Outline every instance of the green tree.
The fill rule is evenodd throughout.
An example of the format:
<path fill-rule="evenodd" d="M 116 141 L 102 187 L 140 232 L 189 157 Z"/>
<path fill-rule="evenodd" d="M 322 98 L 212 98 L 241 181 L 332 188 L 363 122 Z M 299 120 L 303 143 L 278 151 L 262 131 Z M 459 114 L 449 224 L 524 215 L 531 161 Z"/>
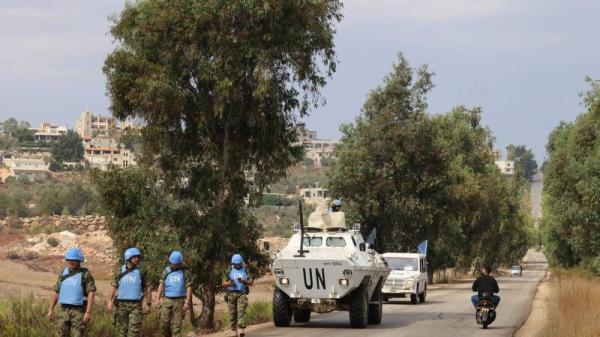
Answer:
<path fill-rule="evenodd" d="M 57 141 L 52 146 L 51 152 L 53 160 L 58 163 L 69 162 L 79 162 L 83 160 L 84 156 L 84 148 L 81 139 L 77 133 L 72 130 L 68 130 L 66 134 L 60 136 Z"/>
<path fill-rule="evenodd" d="M 14 179 L 10 179 L 0 190 L 0 215 L 7 216 L 26 217 L 29 213 L 29 209 L 28 205 L 31 198 L 30 194 L 22 183 Z"/>
<path fill-rule="evenodd" d="M 549 156 L 544 169 L 543 216 L 541 223 L 544 241 L 544 247 L 551 264 L 564 267 L 583 266 L 600 275 L 600 117 L 600 88 L 597 83 L 589 81 L 592 87 L 584 97 L 584 101 L 587 111 L 579 116 L 573 123 L 561 122 L 550 135 L 546 146 Z"/>
<path fill-rule="evenodd" d="M 294 145 L 297 140 L 296 120 L 320 101 L 319 91 L 336 66 L 333 44 L 334 25 L 341 17 L 341 2 L 336 0 L 318 1 L 277 1 L 267 0 L 235 2 L 217 1 L 162 0 L 128 3 L 110 30 L 120 46 L 108 56 L 103 70 L 107 74 L 112 113 L 120 119 L 136 118 L 144 121 L 142 163 L 152 163 L 159 171 L 164 194 L 173 197 L 174 213 L 183 208 L 185 215 L 174 225 L 172 233 L 196 255 L 190 266 L 200 278 L 196 290 L 203 303 L 201 322 L 204 327 L 213 327 L 215 293 L 230 255 L 241 249 L 251 256 L 257 256 L 257 226 L 245 203 L 247 195 L 254 204 L 264 188 L 285 174 L 287 167 L 301 159 L 302 148 Z M 102 200 L 108 204 L 108 212 L 116 220 L 135 219 L 122 212 L 108 199 L 106 180 L 119 181 L 118 173 L 107 173 L 98 185 Z M 110 226 L 119 248 L 131 239 L 121 235 L 119 222 Z M 142 245 L 156 237 L 147 235 L 144 222 L 130 228 L 144 230 L 145 235 L 131 234 Z M 129 198 L 121 200 L 130 203 Z"/>
<path fill-rule="evenodd" d="M 481 125 L 481 111 L 460 106 L 447 114 L 431 116 L 426 113 L 426 95 L 432 87 L 431 74 L 426 67 L 412 69 L 404 57 L 399 56 L 399 60 L 382 85 L 370 93 L 361 114 L 353 124 L 342 126 L 343 136 L 336 149 L 336 159 L 329 172 L 331 194 L 343 197 L 349 219 L 362 223 L 366 233 L 376 226 L 378 233 L 378 251 L 403 251 L 414 250 L 420 241 L 427 239 L 430 243 L 429 259 L 433 270 L 455 266 L 469 269 L 474 263 L 509 264 L 523 256 L 528 246 L 530 224 L 521 205 L 521 186 L 499 173 L 493 163 L 493 137 L 487 128 Z"/>
<path fill-rule="evenodd" d="M 507 153 L 507 157 L 509 161 L 514 161 L 515 165 L 515 171 L 516 175 L 531 182 L 533 178 L 537 172 L 538 166 L 533 153 L 531 149 L 527 149 L 525 145 L 516 145 L 512 144 L 506 147 Z"/>

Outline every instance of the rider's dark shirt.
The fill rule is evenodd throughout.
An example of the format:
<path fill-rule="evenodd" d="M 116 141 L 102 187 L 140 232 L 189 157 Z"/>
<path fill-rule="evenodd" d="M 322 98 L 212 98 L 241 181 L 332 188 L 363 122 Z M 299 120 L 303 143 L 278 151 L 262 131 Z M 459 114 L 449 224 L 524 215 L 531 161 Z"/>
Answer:
<path fill-rule="evenodd" d="M 484 293 L 491 293 L 491 294 L 499 292 L 499 287 L 497 282 L 494 277 L 487 275 L 482 275 L 475 280 L 473 284 L 472 289 L 474 292 L 478 292 L 479 297 Z"/>

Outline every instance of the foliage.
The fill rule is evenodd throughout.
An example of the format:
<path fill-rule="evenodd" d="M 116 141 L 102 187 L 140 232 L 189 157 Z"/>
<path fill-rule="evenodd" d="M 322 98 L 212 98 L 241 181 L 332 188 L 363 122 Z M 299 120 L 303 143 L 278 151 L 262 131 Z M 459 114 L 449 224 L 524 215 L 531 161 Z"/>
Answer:
<path fill-rule="evenodd" d="M 277 206 L 290 206 L 294 204 L 294 200 L 288 198 L 284 195 L 276 194 L 263 194 L 262 200 L 262 204 L 264 205 Z"/>
<path fill-rule="evenodd" d="M 455 266 L 469 269 L 473 264 L 486 263 L 496 265 L 513 263 L 524 255 L 529 243 L 530 223 L 520 202 L 522 186 L 502 175 L 495 168 L 492 155 L 493 135 L 480 124 L 481 112 L 479 108 L 469 109 L 461 106 L 446 114 L 431 116 L 426 113 L 426 95 L 432 87 L 431 74 L 426 67 L 412 69 L 401 55 L 391 74 L 385 77 L 384 84 L 371 92 L 361 114 L 353 124 L 341 126 L 343 136 L 337 148 L 337 158 L 329 172 L 331 194 L 343 197 L 350 221 L 361 222 L 366 235 L 372 228 L 377 228 L 378 243 L 376 248 L 381 251 L 413 251 L 421 240 L 429 240 L 428 256 L 433 270 Z"/>
<path fill-rule="evenodd" d="M 532 181 L 533 178 L 537 172 L 538 166 L 533 153 L 531 149 L 527 149 L 525 145 L 516 145 L 512 144 L 506 147 L 507 153 L 507 157 L 509 161 L 514 161 L 515 173 L 517 176 L 528 181 Z"/>
<path fill-rule="evenodd" d="M 569 123 L 562 122 L 551 132 L 546 148 L 549 155 L 544 171 L 543 217 L 541 222 L 544 238 L 545 250 L 552 265 L 566 267 L 583 266 L 600 274 L 600 251 L 600 92 L 600 87 L 592 82 L 592 89 L 583 97 L 587 111 L 576 118 L 575 122 Z"/>
<path fill-rule="evenodd" d="M 60 240 L 57 239 L 53 237 L 48 237 L 47 240 L 48 245 L 50 245 L 52 247 L 56 247 L 60 244 Z"/>
<path fill-rule="evenodd" d="M 142 163 L 154 165 L 160 177 L 151 172 L 137 179 L 129 172 L 111 172 L 97 175 L 103 201 L 108 205 L 108 213 L 116 220 L 111 230 L 120 249 L 126 244 L 148 245 L 162 228 L 169 227 L 169 238 L 186 248 L 191 257 L 191 267 L 199 277 L 197 290 L 203 302 L 201 321 L 204 327 L 212 328 L 216 287 L 232 253 L 241 250 L 261 266 L 267 261 L 259 254 L 256 242 L 258 235 L 257 226 L 245 203 L 249 194 L 251 204 L 259 203 L 262 190 L 285 174 L 287 168 L 300 159 L 302 149 L 297 144 L 297 118 L 307 114 L 310 107 L 319 104 L 319 91 L 324 85 L 327 77 L 335 71 L 336 62 L 333 47 L 334 24 L 341 18 L 339 0 L 313 1 L 279 1 L 267 0 L 234 2 L 222 1 L 159 0 L 127 3 L 124 10 L 116 17 L 111 31 L 119 46 L 106 59 L 104 71 L 107 76 L 112 113 L 119 119 L 142 120 Z M 152 187 L 158 180 L 162 183 L 158 192 Z M 156 226 L 141 221 L 149 219 L 157 222 Z M 125 193 L 151 193 L 142 197 Z M 150 209 L 162 209 L 162 215 Z M 123 206 L 131 212 L 123 214 Z M 132 204 L 141 208 L 130 208 Z"/>
<path fill-rule="evenodd" d="M 83 145 L 79 136 L 76 132 L 72 130 L 68 130 L 66 134 L 60 136 L 56 142 L 52 144 L 51 152 L 53 161 L 58 163 L 69 162 L 81 162 L 84 157 L 84 149 Z"/>
<path fill-rule="evenodd" d="M 28 204 L 32 197 L 26 188 L 25 184 L 14 179 L 12 180 L 7 180 L 7 183 L 0 187 L 0 216 L 12 216 L 23 217 L 29 214 Z"/>
<path fill-rule="evenodd" d="M 10 179 L 4 185 L 0 186 L 0 216 L 5 216 L 9 215 L 21 217 L 36 215 L 47 215 L 62 214 L 81 215 L 94 214 L 98 211 L 95 191 L 89 183 L 84 180 L 75 179 L 68 182 L 62 182 L 51 179 L 47 181 L 33 183 Z M 35 208 L 30 208 L 29 205 L 35 205 Z"/>
<path fill-rule="evenodd" d="M 30 129 L 30 124 L 25 121 L 19 121 L 12 117 L 0 123 L 0 149 L 13 151 L 19 149 L 19 143 L 25 143 L 33 141 L 33 133 Z"/>

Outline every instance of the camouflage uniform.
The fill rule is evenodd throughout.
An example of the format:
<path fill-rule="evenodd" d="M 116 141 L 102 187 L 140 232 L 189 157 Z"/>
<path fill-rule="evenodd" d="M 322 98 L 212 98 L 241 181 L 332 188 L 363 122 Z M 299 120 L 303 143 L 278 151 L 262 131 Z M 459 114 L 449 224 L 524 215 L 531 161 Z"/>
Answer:
<path fill-rule="evenodd" d="M 121 301 L 117 301 L 115 316 L 115 321 L 117 328 L 117 336 L 122 337 L 140 337 L 141 328 L 143 321 L 143 312 L 142 308 L 143 298 L 140 302 Z M 143 290 L 147 289 L 151 285 L 145 271 L 141 271 L 143 284 L 142 285 Z M 118 274 L 111 284 L 114 288 L 118 287 Z"/>
<path fill-rule="evenodd" d="M 86 308 L 87 302 L 84 302 L 84 305 L 80 306 L 74 306 L 60 305 L 57 315 L 58 335 L 61 337 L 80 337 L 84 336 L 85 330 L 85 326 L 83 319 Z M 86 297 L 88 292 L 96 291 L 95 280 L 89 271 L 86 271 L 83 276 L 84 294 Z M 54 288 L 55 292 L 58 294 L 61 286 L 63 273 L 61 272 Z M 69 269 L 70 274 L 71 273 L 81 269 L 81 266 L 74 269 Z"/>
<path fill-rule="evenodd" d="M 231 329 L 234 330 L 237 328 L 246 328 L 246 311 L 248 304 L 247 295 L 242 293 L 232 292 L 228 291 L 225 297 L 229 310 L 230 314 L 230 321 Z"/>
<path fill-rule="evenodd" d="M 232 330 L 239 328 L 246 328 L 247 323 L 246 316 L 246 311 L 248 306 L 248 302 L 247 295 L 244 293 L 236 292 L 227 290 L 225 297 L 225 301 L 228 307 L 230 315 L 230 325 Z M 224 278 L 224 281 L 229 281 L 229 275 L 231 268 L 226 271 Z M 247 280 L 252 280 L 252 276 L 250 274 Z"/>
<path fill-rule="evenodd" d="M 183 310 L 183 306 L 185 302 L 185 298 L 165 298 L 162 299 L 160 310 L 160 324 L 162 335 L 165 337 L 178 337 L 182 336 L 182 324 L 185 314 Z M 193 282 L 193 275 L 185 269 L 184 274 L 186 289 L 192 286 Z M 159 283 L 163 283 L 167 276 L 167 272 L 164 270 Z"/>

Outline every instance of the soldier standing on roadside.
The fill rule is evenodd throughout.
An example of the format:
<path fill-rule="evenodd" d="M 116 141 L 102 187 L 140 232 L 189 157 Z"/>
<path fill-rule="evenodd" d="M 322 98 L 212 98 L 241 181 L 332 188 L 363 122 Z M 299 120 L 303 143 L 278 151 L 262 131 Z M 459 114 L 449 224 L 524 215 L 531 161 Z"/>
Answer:
<path fill-rule="evenodd" d="M 141 253 L 137 248 L 129 248 L 124 253 L 126 264 L 121 267 L 121 272 L 112 283 L 112 287 L 107 306 L 107 311 L 112 311 L 116 303 L 115 321 L 117 325 L 118 333 L 118 337 L 140 337 L 140 332 L 143 319 L 143 314 L 149 314 L 151 306 L 151 286 L 145 272 L 142 272 L 139 268 Z M 142 308 L 142 302 L 147 304 Z"/>
<path fill-rule="evenodd" d="M 227 292 L 225 296 L 225 301 L 227 302 L 230 313 L 231 334 L 234 336 L 245 337 L 246 317 L 246 311 L 248 304 L 247 295 L 249 292 L 249 286 L 253 286 L 253 282 L 248 273 L 244 264 L 243 257 L 239 254 L 234 254 L 231 261 L 231 266 L 226 273 L 222 286 L 227 288 Z"/>
<path fill-rule="evenodd" d="M 54 309 L 57 303 L 61 304 L 58 316 L 59 337 L 79 337 L 84 336 L 85 327 L 91 318 L 96 288 L 93 277 L 87 269 L 80 266 L 85 259 L 80 248 L 72 248 L 67 251 L 65 256 L 68 266 L 61 273 L 55 286 L 47 316 L 49 320 L 53 320 L 54 316 Z"/>
<path fill-rule="evenodd" d="M 169 257 L 170 266 L 166 267 L 160 279 L 157 302 L 160 308 L 160 325 L 163 337 L 182 337 L 182 323 L 186 313 L 192 306 L 192 292 L 193 276 L 187 271 L 183 265 L 183 256 L 181 252 L 177 251 L 173 251 Z"/>

